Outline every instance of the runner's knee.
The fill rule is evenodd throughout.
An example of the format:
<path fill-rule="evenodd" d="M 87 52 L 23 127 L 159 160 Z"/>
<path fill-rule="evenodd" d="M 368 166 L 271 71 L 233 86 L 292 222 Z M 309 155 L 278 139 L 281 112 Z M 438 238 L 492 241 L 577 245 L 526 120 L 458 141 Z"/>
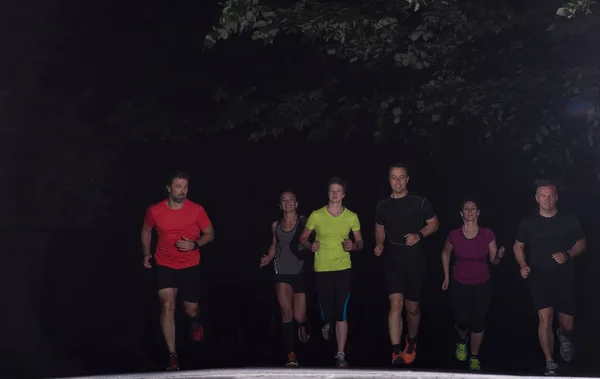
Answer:
<path fill-rule="evenodd" d="M 293 317 L 296 322 L 300 324 L 304 323 L 306 320 L 306 312 L 303 310 L 296 308 L 294 308 L 293 313 Z"/>
<path fill-rule="evenodd" d="M 547 328 L 552 328 L 553 320 L 553 308 L 546 308 L 538 311 L 539 321 L 540 326 Z"/>
<path fill-rule="evenodd" d="M 477 321 L 473 321 L 471 325 L 470 330 L 473 333 L 479 333 L 483 332 L 484 328 L 484 321 L 482 320 L 475 320 Z"/>
<path fill-rule="evenodd" d="M 418 316 L 420 315 L 420 311 L 419 304 L 414 302 L 407 301 L 406 306 L 406 308 L 407 314 L 413 317 Z"/>
<path fill-rule="evenodd" d="M 395 313 L 401 313 L 403 308 L 403 300 L 401 296 L 390 296 L 390 312 Z"/>
<path fill-rule="evenodd" d="M 165 313 L 174 313 L 175 311 L 175 305 L 176 307 L 175 301 L 174 301 L 165 300 L 161 302 L 162 310 Z"/>
<path fill-rule="evenodd" d="M 286 305 L 281 307 L 281 311 L 282 321 L 286 323 L 292 321 L 294 317 L 293 312 L 291 305 Z"/>

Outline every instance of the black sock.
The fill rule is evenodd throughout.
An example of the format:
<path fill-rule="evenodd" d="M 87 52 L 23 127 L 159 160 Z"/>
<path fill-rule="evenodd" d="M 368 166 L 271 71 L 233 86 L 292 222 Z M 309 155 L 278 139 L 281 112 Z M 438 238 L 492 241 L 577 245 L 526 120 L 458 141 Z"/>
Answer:
<path fill-rule="evenodd" d="M 293 322 L 283 322 L 282 325 L 282 331 L 283 335 L 284 347 L 288 353 L 294 351 L 294 326 Z"/>
<path fill-rule="evenodd" d="M 460 335 L 458 338 L 458 342 L 461 344 L 466 344 L 467 342 L 467 337 L 463 338 L 465 339 L 460 338 Z"/>
<path fill-rule="evenodd" d="M 195 316 L 191 317 L 189 317 L 189 321 L 190 325 L 195 325 L 193 324 L 199 323 L 199 312 L 197 312 Z"/>
<path fill-rule="evenodd" d="M 402 350 L 402 345 L 400 344 L 395 344 L 391 347 L 393 348 L 393 352 L 396 353 L 400 353 Z"/>
<path fill-rule="evenodd" d="M 411 338 L 412 337 L 408 337 L 407 339 L 409 343 L 410 344 L 412 345 L 416 343 L 417 341 L 417 337 Z"/>

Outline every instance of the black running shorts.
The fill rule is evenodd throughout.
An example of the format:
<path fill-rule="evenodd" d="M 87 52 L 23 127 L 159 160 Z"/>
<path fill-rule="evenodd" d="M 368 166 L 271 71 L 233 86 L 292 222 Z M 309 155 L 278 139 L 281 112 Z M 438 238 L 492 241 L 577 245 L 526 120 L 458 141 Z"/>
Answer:
<path fill-rule="evenodd" d="M 491 303 L 492 291 L 491 279 L 481 284 L 464 284 L 452 279 L 449 289 L 450 291 L 450 297 L 456 325 L 459 329 L 464 331 L 469 330 L 475 333 L 481 333 L 484 329 L 485 319 Z"/>
<path fill-rule="evenodd" d="M 553 273 L 541 271 L 532 268 L 531 272 L 527 280 L 529 284 L 530 289 L 536 311 L 547 308 L 552 308 L 558 312 L 569 315 L 574 316 L 576 311 L 575 290 L 575 278 L 572 272 L 568 271 L 561 273 Z"/>
<path fill-rule="evenodd" d="M 342 321 L 346 321 L 348 304 L 350 297 L 353 277 L 351 269 L 346 270 L 326 272 L 315 272 L 317 294 L 320 307 L 322 320 L 325 322 Z"/>
<path fill-rule="evenodd" d="M 420 250 L 415 250 L 408 252 L 403 250 L 407 247 L 398 247 L 391 245 L 386 245 L 383 252 L 384 260 L 384 272 L 386 287 L 388 295 L 397 294 L 403 294 L 406 300 L 416 302 L 420 301 L 423 286 L 426 264 L 424 256 Z"/>
<path fill-rule="evenodd" d="M 305 293 L 305 280 L 303 274 L 278 274 L 274 276 L 275 284 L 280 283 L 287 283 L 292 287 L 293 293 Z"/>
<path fill-rule="evenodd" d="M 200 278 L 201 274 L 199 265 L 181 269 L 175 269 L 164 266 L 156 265 L 155 267 L 158 285 L 158 290 L 169 288 L 173 288 L 177 289 L 178 296 L 183 300 L 187 302 L 196 303 L 199 301 L 200 293 L 201 279 Z"/>

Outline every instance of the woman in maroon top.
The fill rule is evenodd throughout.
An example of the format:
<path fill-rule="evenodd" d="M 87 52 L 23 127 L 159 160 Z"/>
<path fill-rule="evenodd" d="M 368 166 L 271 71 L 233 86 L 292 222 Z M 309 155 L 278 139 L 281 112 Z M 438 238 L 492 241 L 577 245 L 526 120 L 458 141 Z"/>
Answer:
<path fill-rule="evenodd" d="M 445 276 L 441 289 L 446 290 L 450 287 L 450 294 L 458 337 L 455 356 L 460 361 L 465 361 L 467 357 L 468 332 L 470 331 L 471 349 L 470 370 L 481 370 L 481 365 L 478 356 L 484 333 L 484 321 L 489 308 L 492 294 L 488 261 L 497 265 L 503 256 L 505 248 L 498 249 L 494 234 L 491 230 L 478 225 L 479 209 L 476 203 L 472 200 L 465 200 L 460 212 L 463 222 L 462 227 L 452 230 L 449 234 L 442 252 L 442 262 Z M 454 250 L 456 258 L 451 280 L 450 278 L 450 254 Z"/>

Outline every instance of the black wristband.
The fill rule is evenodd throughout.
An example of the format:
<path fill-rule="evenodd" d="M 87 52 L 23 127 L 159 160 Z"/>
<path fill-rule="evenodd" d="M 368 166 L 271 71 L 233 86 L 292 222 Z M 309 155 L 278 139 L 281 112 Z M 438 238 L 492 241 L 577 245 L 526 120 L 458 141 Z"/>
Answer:
<path fill-rule="evenodd" d="M 423 240 L 424 238 L 424 237 L 423 233 L 419 232 L 417 233 L 418 235 L 420 240 Z"/>
<path fill-rule="evenodd" d="M 196 240 L 195 242 L 194 240 L 194 249 L 199 249 L 200 246 L 199 245 Z"/>

